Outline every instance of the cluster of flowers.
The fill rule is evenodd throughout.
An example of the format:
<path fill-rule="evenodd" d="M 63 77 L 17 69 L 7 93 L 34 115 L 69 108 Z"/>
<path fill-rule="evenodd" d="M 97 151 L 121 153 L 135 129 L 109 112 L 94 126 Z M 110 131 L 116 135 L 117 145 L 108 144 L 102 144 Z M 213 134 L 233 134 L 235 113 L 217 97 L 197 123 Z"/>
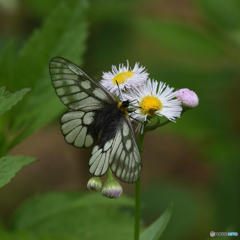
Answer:
<path fill-rule="evenodd" d="M 127 60 L 127 66 L 120 64 L 118 69 L 116 66 L 112 66 L 112 71 L 104 72 L 100 83 L 108 90 L 112 93 L 116 95 L 120 94 L 121 100 L 129 100 L 131 106 L 134 110 L 129 114 L 131 119 L 138 125 L 136 130 L 143 132 L 144 130 L 144 121 L 150 122 L 150 119 L 156 116 L 165 117 L 170 121 L 175 122 L 175 119 L 180 117 L 182 111 L 196 107 L 199 101 L 196 93 L 186 88 L 175 91 L 165 83 L 152 80 L 148 77 L 149 75 L 144 67 L 136 63 L 133 69 L 129 68 L 129 63 Z M 102 189 L 102 194 L 107 197 L 113 198 L 117 198 L 122 194 L 122 189 L 119 183 L 110 175 L 103 187 L 101 181 L 97 176 L 90 179 L 87 185 L 89 189 L 99 190 Z"/>

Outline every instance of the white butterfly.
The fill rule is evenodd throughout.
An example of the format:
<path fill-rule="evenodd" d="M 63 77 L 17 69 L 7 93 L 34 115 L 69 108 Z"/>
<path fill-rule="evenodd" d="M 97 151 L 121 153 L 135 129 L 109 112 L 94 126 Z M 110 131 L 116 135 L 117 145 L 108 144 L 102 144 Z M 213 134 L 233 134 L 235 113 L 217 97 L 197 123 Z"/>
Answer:
<path fill-rule="evenodd" d="M 89 172 L 95 176 L 103 176 L 110 166 L 111 170 L 121 181 L 131 183 L 136 182 L 139 178 L 141 171 L 141 158 L 134 133 L 127 111 L 129 105 L 129 101 L 125 101 L 121 102 L 100 84 L 96 81 L 92 79 L 79 67 L 66 59 L 59 57 L 55 57 L 50 62 L 49 68 L 53 87 L 55 88 L 56 93 L 61 100 L 69 109 L 61 118 L 61 129 L 66 141 L 76 147 L 82 147 L 86 148 L 94 146 L 91 157 L 89 161 Z"/>

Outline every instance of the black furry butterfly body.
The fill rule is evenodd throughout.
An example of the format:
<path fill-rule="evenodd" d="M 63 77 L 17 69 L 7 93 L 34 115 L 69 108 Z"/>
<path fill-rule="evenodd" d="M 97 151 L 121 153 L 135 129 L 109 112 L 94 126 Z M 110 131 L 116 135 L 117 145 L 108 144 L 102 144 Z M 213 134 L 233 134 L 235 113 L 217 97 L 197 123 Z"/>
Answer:
<path fill-rule="evenodd" d="M 91 157 L 89 161 L 89 172 L 95 176 L 103 176 L 109 167 L 118 179 L 130 183 L 138 181 L 141 171 L 141 159 L 135 137 L 127 111 L 128 101 L 119 102 L 115 96 L 114 96 L 100 84 L 96 81 L 92 79 L 79 67 L 66 59 L 59 57 L 55 57 L 50 62 L 49 69 L 53 86 L 58 96 L 61 100 L 69 109 L 61 118 L 61 129 L 66 141 L 76 147 L 90 147 L 94 146 Z"/>

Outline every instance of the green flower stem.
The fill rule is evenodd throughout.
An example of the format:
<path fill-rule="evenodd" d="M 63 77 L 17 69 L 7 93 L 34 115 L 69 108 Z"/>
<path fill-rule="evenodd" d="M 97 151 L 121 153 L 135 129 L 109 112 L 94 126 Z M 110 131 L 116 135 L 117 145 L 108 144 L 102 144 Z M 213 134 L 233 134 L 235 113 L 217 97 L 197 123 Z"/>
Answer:
<path fill-rule="evenodd" d="M 161 127 L 171 122 L 170 120 L 166 120 L 165 122 L 161 123 L 160 122 L 159 118 L 158 121 L 156 124 L 148 126 L 145 127 L 145 132 L 151 131 L 157 129 L 155 128 Z M 189 109 L 190 108 L 184 108 L 181 114 L 182 115 L 185 111 Z"/>
<path fill-rule="evenodd" d="M 150 126 L 146 127 L 146 131 L 150 131 L 154 130 L 159 127 L 163 126 L 171 122 L 170 120 L 166 120 L 166 121 L 160 124 L 160 122 L 157 123 L 157 124 Z"/>
<path fill-rule="evenodd" d="M 135 227 L 134 236 L 134 240 L 139 240 L 140 234 L 140 217 L 141 197 L 141 175 L 139 179 L 136 183 L 135 186 Z M 145 131 L 141 134 L 140 132 L 138 139 L 138 147 L 141 154 L 142 151 L 142 146 L 145 133 Z"/>
<path fill-rule="evenodd" d="M 107 180 L 115 180 L 112 173 L 111 169 L 109 168 L 107 172 Z"/>

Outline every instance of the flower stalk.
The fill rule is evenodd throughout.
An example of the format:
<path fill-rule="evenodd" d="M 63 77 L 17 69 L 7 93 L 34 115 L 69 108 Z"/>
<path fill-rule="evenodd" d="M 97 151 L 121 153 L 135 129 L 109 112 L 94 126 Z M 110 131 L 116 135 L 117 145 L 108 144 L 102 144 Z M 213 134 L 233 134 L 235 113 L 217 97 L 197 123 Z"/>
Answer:
<path fill-rule="evenodd" d="M 135 223 L 134 236 L 134 240 L 139 240 L 140 234 L 140 226 L 141 206 L 141 175 L 139 179 L 136 183 L 135 186 Z M 138 147 L 141 155 L 142 151 L 142 146 L 145 133 L 145 131 L 142 132 L 144 133 L 139 133 L 138 140 Z"/>

